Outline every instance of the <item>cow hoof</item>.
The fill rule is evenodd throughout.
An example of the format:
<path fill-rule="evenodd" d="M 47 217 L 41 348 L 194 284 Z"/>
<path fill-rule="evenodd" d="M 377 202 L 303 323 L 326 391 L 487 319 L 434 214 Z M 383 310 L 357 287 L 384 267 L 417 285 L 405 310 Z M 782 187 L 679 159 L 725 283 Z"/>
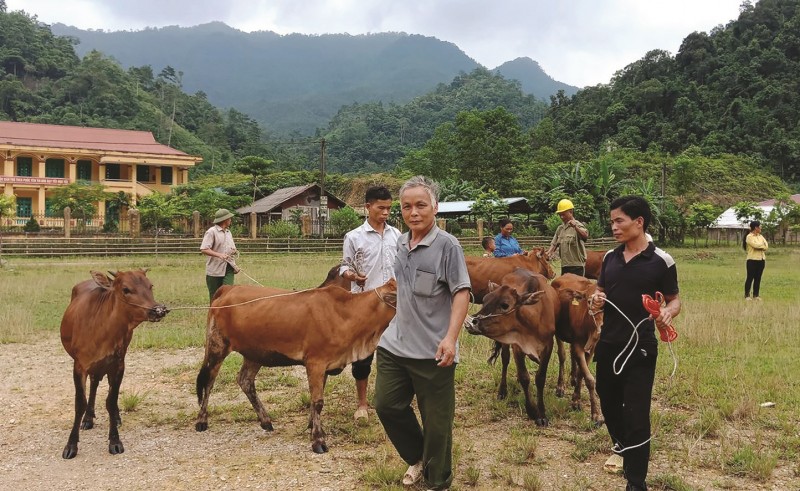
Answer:
<path fill-rule="evenodd" d="M 581 411 L 581 404 L 578 402 L 574 402 L 572 403 L 571 404 L 571 409 L 574 411 Z"/>
<path fill-rule="evenodd" d="M 81 424 L 80 429 L 83 430 L 88 430 L 93 428 L 94 427 L 93 422 L 92 420 L 84 420 Z"/>
<path fill-rule="evenodd" d="M 260 424 L 261 428 L 267 431 L 272 431 L 274 430 L 273 426 L 271 422 L 264 422 Z"/>
<path fill-rule="evenodd" d="M 535 421 L 536 425 L 541 427 L 545 427 L 549 426 L 549 420 L 546 418 L 536 418 Z"/>
<path fill-rule="evenodd" d="M 504 391 L 500 391 L 502 392 L 498 392 L 497 397 L 498 400 L 505 400 L 507 396 L 507 393 Z"/>
<path fill-rule="evenodd" d="M 603 426 L 604 424 L 604 420 L 602 419 L 598 419 L 600 420 L 595 420 L 594 419 L 593 424 L 595 428 L 599 428 Z"/>
<path fill-rule="evenodd" d="M 122 443 L 121 442 L 117 442 L 115 443 L 110 443 L 109 446 L 109 453 L 113 455 L 124 453 L 124 448 Z"/>
<path fill-rule="evenodd" d="M 70 459 L 74 458 L 77 454 L 78 453 L 78 449 L 77 444 L 67 444 L 64 449 L 62 453 L 62 458 L 65 459 Z"/>
<path fill-rule="evenodd" d="M 328 452 L 328 448 L 326 444 L 323 442 L 317 442 L 313 444 L 312 445 L 312 449 L 315 453 L 320 454 L 322 454 Z"/>
<path fill-rule="evenodd" d="M 195 424 L 195 428 L 197 432 L 202 432 L 207 430 L 208 428 L 208 423 L 206 422 L 198 422 Z"/>

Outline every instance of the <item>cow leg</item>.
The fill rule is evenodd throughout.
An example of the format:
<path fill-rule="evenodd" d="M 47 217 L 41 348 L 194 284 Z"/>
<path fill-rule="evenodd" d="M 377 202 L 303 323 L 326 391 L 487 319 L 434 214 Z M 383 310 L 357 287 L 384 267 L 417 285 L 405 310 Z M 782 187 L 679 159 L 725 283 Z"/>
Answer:
<path fill-rule="evenodd" d="M 563 397 L 565 393 L 565 385 L 564 368 L 566 356 L 564 344 L 560 339 L 556 339 L 557 347 L 557 351 L 559 363 L 559 371 L 556 392 L 557 397 Z"/>
<path fill-rule="evenodd" d="M 309 418 L 307 426 L 307 429 L 312 429 L 313 427 L 313 418 L 314 412 L 310 410 L 309 414 Z M 327 381 L 329 374 L 330 373 L 326 371 L 324 376 L 323 383 L 323 394 L 327 385 Z"/>
<path fill-rule="evenodd" d="M 502 344 L 500 348 L 501 352 L 501 378 L 498 390 L 497 398 L 500 400 L 504 400 L 507 396 L 507 371 L 510 361 L 510 345 Z"/>
<path fill-rule="evenodd" d="M 514 360 L 517 371 L 517 379 L 522 389 L 524 396 L 526 413 L 529 419 L 536 421 L 538 425 L 541 418 L 537 406 L 533 404 L 530 394 L 530 376 L 526 364 L 526 355 L 518 347 L 514 346 L 513 349 Z"/>
<path fill-rule="evenodd" d="M 85 389 L 87 375 L 80 372 L 76 366 L 73 371 L 73 379 L 75 387 L 75 413 L 73 425 L 67 444 L 62 453 L 62 458 L 67 459 L 72 459 L 77 455 L 78 451 L 79 431 L 80 423 L 86 409 L 87 405 Z"/>
<path fill-rule="evenodd" d="M 204 360 L 196 381 L 196 389 L 200 410 L 196 419 L 195 427 L 196 431 L 205 431 L 208 427 L 208 413 L 207 409 L 210 394 L 223 361 L 230 352 L 229 344 L 219 333 L 215 326 L 215 320 L 212 316 L 207 330 L 206 349 Z"/>
<path fill-rule="evenodd" d="M 584 356 L 582 348 L 577 345 L 579 343 L 573 343 L 570 350 L 571 358 L 571 383 L 574 389 L 571 404 L 571 408 L 576 411 L 581 409 L 581 389 L 583 377 L 583 371 L 581 367 L 580 358 Z"/>
<path fill-rule="evenodd" d="M 548 367 L 553 348 L 552 337 L 550 343 L 546 345 L 542 351 L 541 358 L 535 379 L 537 390 L 537 407 L 540 417 L 534 421 L 540 426 L 549 426 L 549 421 L 545 415 L 544 392 Z"/>
<path fill-rule="evenodd" d="M 103 376 L 91 375 L 89 376 L 90 384 L 90 390 L 87 408 L 80 428 L 84 430 L 92 429 L 95 416 L 95 405 L 96 395 L 99 384 Z"/>
<path fill-rule="evenodd" d="M 596 382 L 594 377 L 589 368 L 589 363 L 591 362 L 592 354 L 585 354 L 582 348 L 580 348 L 580 353 L 579 360 L 582 373 L 585 380 L 589 396 L 591 411 L 591 417 L 595 427 L 600 427 L 604 422 L 604 418 L 600 409 L 596 388 Z"/>
<path fill-rule="evenodd" d="M 106 400 L 106 408 L 108 412 L 110 421 L 109 428 L 109 453 L 113 455 L 119 454 L 124 452 L 124 447 L 120 439 L 118 431 L 118 427 L 121 422 L 118 403 L 119 392 L 125 369 L 123 359 L 120 363 L 118 368 L 109 372 L 108 376 L 109 388 L 109 393 Z"/>
<path fill-rule="evenodd" d="M 319 454 L 327 452 L 328 448 L 325 439 L 326 436 L 321 424 L 321 414 L 324 404 L 323 397 L 325 381 L 325 368 L 311 363 L 307 363 L 306 368 L 311 399 L 311 413 L 312 429 L 311 433 L 312 445 L 312 450 Z"/>
<path fill-rule="evenodd" d="M 245 358 L 242 366 L 237 377 L 237 382 L 251 403 L 259 419 L 262 429 L 269 431 L 273 431 L 272 422 L 257 394 L 256 388 L 254 383 L 256 376 L 262 365 L 258 363 Z"/>

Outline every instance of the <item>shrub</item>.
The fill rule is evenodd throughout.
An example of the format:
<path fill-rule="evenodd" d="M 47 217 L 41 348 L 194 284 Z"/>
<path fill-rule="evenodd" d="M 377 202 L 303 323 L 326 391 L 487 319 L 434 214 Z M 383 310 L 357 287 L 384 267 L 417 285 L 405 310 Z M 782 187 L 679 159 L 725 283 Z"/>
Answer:
<path fill-rule="evenodd" d="M 262 226 L 262 233 L 269 237 L 276 238 L 280 238 L 301 237 L 301 232 L 300 228 L 297 224 L 282 220 L 280 220 L 275 222 Z"/>
<path fill-rule="evenodd" d="M 25 232 L 39 232 L 40 230 L 40 226 L 36 219 L 34 217 L 30 217 L 30 218 L 25 224 L 23 228 Z"/>
<path fill-rule="evenodd" d="M 330 224 L 333 230 L 333 234 L 338 237 L 344 236 L 349 231 L 357 227 L 363 223 L 363 218 L 351 207 L 348 206 L 339 210 L 335 210 L 331 213 L 330 220 Z"/>

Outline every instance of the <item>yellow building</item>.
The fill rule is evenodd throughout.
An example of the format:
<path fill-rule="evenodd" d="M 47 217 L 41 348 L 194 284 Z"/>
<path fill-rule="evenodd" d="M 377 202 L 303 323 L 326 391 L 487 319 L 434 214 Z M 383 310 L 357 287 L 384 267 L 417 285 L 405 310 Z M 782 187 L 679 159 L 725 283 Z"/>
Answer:
<path fill-rule="evenodd" d="M 134 203 L 137 196 L 149 195 L 155 191 L 166 193 L 173 186 L 188 183 L 188 169 L 201 161 L 200 157 L 190 155 L 157 142 L 151 132 L 0 121 L 0 146 L 5 162 L 0 169 L 0 182 L 5 194 L 16 196 L 18 217 L 45 217 L 48 207 L 48 199 L 53 189 L 78 181 L 102 184 L 107 192 L 124 192 L 130 194 Z M 100 214 L 104 214 L 104 203 L 99 203 Z"/>

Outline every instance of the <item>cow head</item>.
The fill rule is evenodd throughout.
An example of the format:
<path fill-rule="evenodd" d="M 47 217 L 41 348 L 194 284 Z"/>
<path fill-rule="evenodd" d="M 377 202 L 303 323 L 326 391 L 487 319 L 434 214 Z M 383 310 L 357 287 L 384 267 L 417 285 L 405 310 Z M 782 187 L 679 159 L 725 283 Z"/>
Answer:
<path fill-rule="evenodd" d="M 168 313 L 168 309 L 162 304 L 155 302 L 153 294 L 153 285 L 146 276 L 147 269 L 134 270 L 136 271 L 113 272 L 109 271 L 109 275 L 96 271 L 91 271 L 91 275 L 98 286 L 126 304 L 130 308 L 132 318 L 136 319 L 147 320 L 151 322 L 158 322 Z"/>
<path fill-rule="evenodd" d="M 514 341 L 508 339 L 509 334 L 518 329 L 519 321 L 514 314 L 523 306 L 536 304 L 544 294 L 544 291 L 540 291 L 519 293 L 516 289 L 506 285 L 498 285 L 490 281 L 488 287 L 489 292 L 484 298 L 484 302 L 480 311 L 474 316 L 466 327 L 471 334 L 482 335 L 498 341 L 508 343 Z"/>
<path fill-rule="evenodd" d="M 527 255 L 530 258 L 538 262 L 539 268 L 539 273 L 545 276 L 549 279 L 553 279 L 555 277 L 555 273 L 549 261 L 549 258 L 544 248 L 536 247 L 530 250 Z"/>

